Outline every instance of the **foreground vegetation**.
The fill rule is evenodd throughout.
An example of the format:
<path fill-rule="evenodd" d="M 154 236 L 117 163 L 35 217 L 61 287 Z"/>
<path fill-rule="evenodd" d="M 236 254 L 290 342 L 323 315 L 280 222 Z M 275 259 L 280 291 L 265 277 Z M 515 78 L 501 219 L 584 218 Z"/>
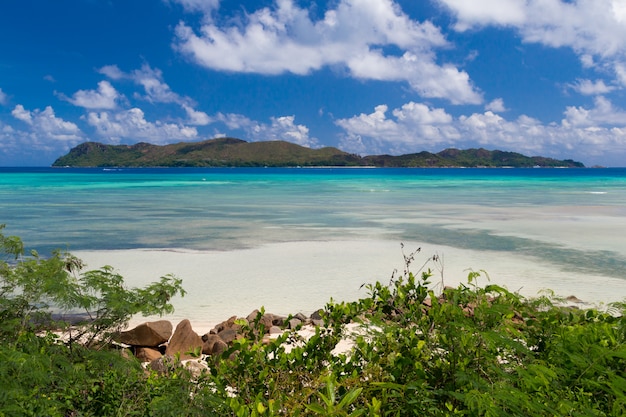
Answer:
<path fill-rule="evenodd" d="M 429 266 L 437 266 L 437 258 L 431 258 L 415 272 L 410 272 L 416 253 L 405 255 L 406 269 L 387 282 L 368 285 L 368 297 L 354 302 L 329 302 L 323 313 L 325 322 L 308 341 L 291 332 L 267 343 L 259 339 L 252 323 L 246 328 L 247 337 L 235 341 L 220 357 L 207 357 L 211 371 L 197 377 L 175 364 L 162 374 L 146 370 L 107 341 L 135 314 L 171 311 L 170 297 L 182 291 L 181 281 L 169 276 L 143 289 L 128 289 L 110 267 L 83 273 L 79 260 L 60 252 L 45 260 L 33 253 L 27 257 L 20 239 L 0 234 L 0 250 L 4 257 L 0 262 L 0 416 L 336 416 L 549 416 L 620 416 L 626 414 L 626 333 L 625 304 L 615 304 L 606 312 L 561 307 L 550 297 L 528 300 L 495 285 L 477 286 L 476 279 L 484 279 L 480 273 L 469 273 L 467 284 L 433 293 Z M 354 336 L 354 348 L 347 354 L 332 351 L 345 334 L 345 323 L 361 322 L 365 330 Z M 86 321 L 77 320 L 71 327 L 50 314 L 47 305 L 56 305 L 63 311 L 83 310 L 92 315 Z M 72 337 L 61 341 L 47 329 L 72 329 Z M 285 347 L 289 341 L 293 347 L 288 353 Z"/>
<path fill-rule="evenodd" d="M 52 165 L 56 167 L 284 167 L 307 166 L 357 166 L 380 167 L 573 167 L 583 168 L 584 164 L 571 160 L 559 160 L 537 156 L 529 157 L 518 153 L 495 150 L 477 149 L 460 150 L 456 149 L 448 149 L 435 154 L 426 151 L 398 156 L 384 155 L 361 156 L 348 153 L 332 147 L 313 149 L 284 141 L 272 141 L 248 142 L 233 138 L 219 138 L 198 142 L 184 142 L 160 146 L 146 143 L 140 143 L 133 145 L 109 145 L 93 142 L 83 143 L 71 149 L 69 153 L 59 158 Z"/>

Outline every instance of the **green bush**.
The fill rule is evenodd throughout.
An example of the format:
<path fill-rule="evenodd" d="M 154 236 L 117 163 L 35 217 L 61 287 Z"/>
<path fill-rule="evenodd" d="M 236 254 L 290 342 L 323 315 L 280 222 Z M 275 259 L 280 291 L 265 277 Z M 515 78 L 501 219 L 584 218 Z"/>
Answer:
<path fill-rule="evenodd" d="M 184 294 L 181 280 L 172 276 L 163 277 L 157 282 L 142 288 L 129 289 L 124 286 L 122 277 L 109 267 L 83 272 L 81 261 L 67 253 L 56 252 L 48 258 L 41 258 L 34 250 L 26 257 L 21 239 L 0 233 L 0 248 L 3 258 L 0 262 L 0 416 L 107 416 L 224 415 L 223 405 L 214 403 L 213 391 L 207 388 L 207 381 L 193 380 L 186 369 L 178 367 L 165 377 L 145 371 L 136 359 L 124 357 L 121 350 L 107 342 L 136 314 L 161 314 L 173 311 L 170 299 L 177 294 Z M 82 318 L 70 324 L 62 319 L 65 315 L 81 313 Z M 67 336 L 60 339 L 57 333 Z"/>
<path fill-rule="evenodd" d="M 559 299 L 528 300 L 496 285 L 477 286 L 475 281 L 484 274 L 471 272 L 465 285 L 436 294 L 429 288 L 432 271 L 422 268 L 418 277 L 409 271 L 412 255 L 405 257 L 408 266 L 400 277 L 394 277 L 388 285 L 378 283 L 368 286 L 369 297 L 350 303 L 329 303 L 325 309 L 326 322 L 308 342 L 286 353 L 280 349 L 288 336 L 266 346 L 246 339 L 238 343 L 215 364 L 214 377 L 224 393 L 229 386 L 235 394 L 234 398 L 225 397 L 236 416 L 276 415 L 327 416 L 440 416 L 455 415 L 478 416 L 581 416 L 585 415 L 620 416 L 626 414 L 626 323 L 624 317 L 624 304 L 614 304 L 612 315 L 594 309 L 584 310 L 559 306 Z M 332 355 L 332 349 L 343 334 L 343 325 L 351 321 L 360 321 L 368 331 L 355 337 L 355 348 L 347 355 Z"/>
<path fill-rule="evenodd" d="M 125 287 L 122 276 L 115 272 L 111 266 L 105 266 L 98 270 L 84 271 L 82 261 L 68 253 L 57 251 L 47 258 L 42 258 L 32 249 L 29 256 L 25 256 L 24 246 L 19 238 L 12 236 L 6 237 L 1 232 L 4 226 L 0 224 L 0 247 L 6 260 L 0 263 L 0 338 L 5 341 L 14 340 L 23 332 L 54 328 L 72 330 L 69 334 L 69 343 L 79 340 L 88 345 L 105 342 L 127 324 L 132 316 L 140 313 L 145 315 L 169 313 L 174 311 L 170 299 L 177 294 L 184 295 L 182 280 L 170 275 L 161 277 L 159 281 L 144 288 L 129 289 Z M 71 324 L 63 319 L 69 316 L 75 318 Z"/>
<path fill-rule="evenodd" d="M 609 313 L 593 309 L 582 310 L 563 306 L 557 298 L 526 299 L 495 285 L 477 286 L 484 273 L 470 272 L 466 284 L 433 292 L 431 264 L 438 266 L 438 257 L 429 258 L 415 274 L 410 268 L 418 251 L 405 256 L 405 270 L 386 284 L 377 282 L 367 286 L 369 296 L 354 302 L 329 302 L 323 313 L 325 324 L 316 328 L 313 336 L 306 341 L 295 332 L 289 332 L 267 342 L 256 330 L 262 311 L 254 324 L 241 323 L 245 337 L 235 341 L 221 356 L 207 358 L 211 372 L 195 377 L 176 363 L 164 374 L 145 371 L 138 362 L 105 343 L 134 313 L 157 313 L 171 311 L 170 297 L 182 291 L 180 280 L 169 276 L 143 289 L 125 289 L 122 278 L 109 267 L 83 273 L 80 261 L 68 254 L 56 253 L 44 260 L 34 252 L 26 258 L 21 240 L 0 234 L 0 248 L 6 259 L 0 263 L 0 416 L 366 416 L 626 416 L 626 304 L 611 304 Z M 72 327 L 54 319 L 52 308 L 66 312 L 82 310 L 89 318 Z M 335 346 L 342 338 L 353 338 L 354 346 L 348 353 L 334 353 Z M 72 336 L 62 342 L 48 329 L 72 329 Z M 360 323 L 363 332 L 347 334 L 346 323 Z"/>

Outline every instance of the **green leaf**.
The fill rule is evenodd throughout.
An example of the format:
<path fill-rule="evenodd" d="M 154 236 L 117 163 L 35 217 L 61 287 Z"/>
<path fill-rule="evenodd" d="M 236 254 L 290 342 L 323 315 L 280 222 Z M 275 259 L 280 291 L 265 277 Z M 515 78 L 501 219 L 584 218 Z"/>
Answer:
<path fill-rule="evenodd" d="M 338 406 L 339 409 L 344 409 L 355 401 L 361 393 L 363 389 L 359 387 L 351 390 L 347 393 L 344 396 L 339 403 Z"/>
<path fill-rule="evenodd" d="M 306 407 L 309 410 L 319 415 L 325 416 L 329 414 L 327 414 L 327 410 L 318 403 L 314 403 L 310 404 L 307 404 Z"/>

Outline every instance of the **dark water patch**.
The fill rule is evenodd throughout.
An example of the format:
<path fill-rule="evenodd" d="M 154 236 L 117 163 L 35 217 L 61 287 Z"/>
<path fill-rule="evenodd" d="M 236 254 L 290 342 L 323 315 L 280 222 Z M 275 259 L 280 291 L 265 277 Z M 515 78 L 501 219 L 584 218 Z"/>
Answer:
<path fill-rule="evenodd" d="M 420 225 L 407 230 L 402 234 L 403 238 L 469 250 L 498 252 L 535 258 L 538 262 L 550 264 L 564 272 L 575 272 L 607 276 L 626 280 L 626 258 L 614 251 L 600 250 L 581 250 L 527 238 L 494 235 L 485 230 L 471 229 L 458 230 L 437 226 Z"/>

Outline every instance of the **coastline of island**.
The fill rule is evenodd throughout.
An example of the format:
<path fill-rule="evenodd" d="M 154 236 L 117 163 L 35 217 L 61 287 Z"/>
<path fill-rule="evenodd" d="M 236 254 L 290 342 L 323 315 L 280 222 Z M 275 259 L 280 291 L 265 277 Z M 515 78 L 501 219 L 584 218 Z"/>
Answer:
<path fill-rule="evenodd" d="M 51 165 L 55 167 L 100 167 L 104 168 L 125 167 L 280 167 L 374 167 L 401 168 L 486 168 L 491 167 L 506 168 L 585 168 L 584 164 L 570 159 L 560 160 L 539 156 L 526 156 L 518 153 L 497 150 L 477 149 L 460 150 L 451 148 L 435 153 L 425 151 L 401 155 L 374 155 L 362 156 L 330 147 L 313 149 L 284 141 L 271 141 L 249 142 L 234 138 L 219 138 L 196 142 L 184 142 L 166 145 L 155 145 L 143 142 L 133 145 L 110 145 L 94 142 L 85 142 L 71 149 L 68 154 L 60 157 Z"/>

